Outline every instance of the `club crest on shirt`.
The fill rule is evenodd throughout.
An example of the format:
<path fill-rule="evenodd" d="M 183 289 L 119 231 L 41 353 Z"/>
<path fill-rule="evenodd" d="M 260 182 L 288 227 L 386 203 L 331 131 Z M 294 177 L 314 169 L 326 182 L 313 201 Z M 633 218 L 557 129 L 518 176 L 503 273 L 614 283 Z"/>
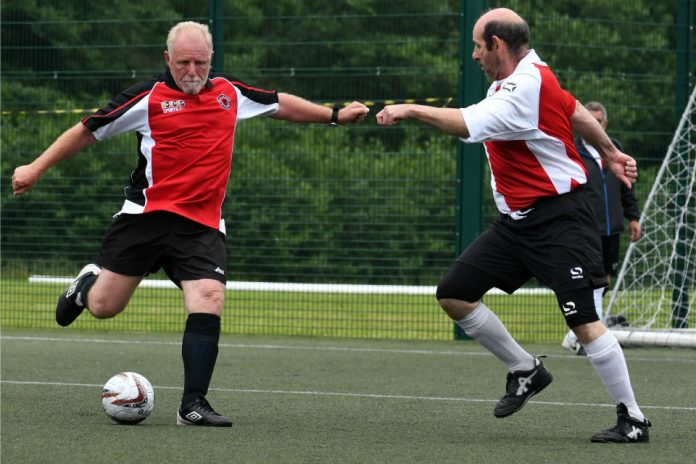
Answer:
<path fill-rule="evenodd" d="M 171 101 L 165 101 L 161 102 L 161 106 L 163 113 L 179 112 L 183 110 L 185 106 L 185 100 L 173 100 Z"/>
<path fill-rule="evenodd" d="M 232 101 L 231 100 L 226 94 L 222 94 L 218 95 L 217 100 L 221 107 L 225 110 L 229 110 L 231 106 Z"/>

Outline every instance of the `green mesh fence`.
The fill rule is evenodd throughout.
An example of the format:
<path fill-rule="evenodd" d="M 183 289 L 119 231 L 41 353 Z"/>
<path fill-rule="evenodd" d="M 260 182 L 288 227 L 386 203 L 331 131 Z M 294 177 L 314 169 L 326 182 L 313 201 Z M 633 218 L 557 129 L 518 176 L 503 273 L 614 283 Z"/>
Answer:
<path fill-rule="evenodd" d="M 228 333 L 431 339 L 451 339 L 453 327 L 436 303 L 433 290 L 454 259 L 456 232 L 456 140 L 421 124 L 406 124 L 388 128 L 378 127 L 371 116 L 363 125 L 348 127 L 304 126 L 265 119 L 245 120 L 237 129 L 232 174 L 225 205 L 230 284 L 222 327 Z M 122 191 L 136 162 L 134 135 L 123 136 L 99 144 L 52 169 L 29 194 L 13 198 L 8 181 L 15 166 L 31 161 L 58 135 L 131 84 L 165 70 L 162 55 L 167 30 L 183 18 L 208 22 L 208 6 L 170 0 L 93 2 L 66 0 L 56 9 L 19 2 L 3 4 L 2 43 L 2 253 L 2 327 L 53 327 L 55 301 L 81 266 L 95 258 L 105 228 L 123 201 Z M 224 2 L 222 43 L 215 46 L 224 70 L 253 85 L 293 93 L 330 106 L 358 99 L 367 103 L 375 115 L 385 102 L 411 100 L 439 106 L 457 107 L 461 46 L 469 56 L 471 31 L 460 32 L 462 1 L 365 1 L 311 2 L 250 0 Z M 537 1 L 504 2 L 524 15 L 532 27 L 532 44 L 579 100 L 600 100 L 609 108 L 610 130 L 640 162 L 642 170 L 636 193 L 643 200 L 674 130 L 679 78 L 676 23 L 679 2 L 619 1 L 558 1 L 541 9 Z M 180 331 L 185 319 L 181 293 L 160 273 L 148 277 L 122 315 L 104 322 L 84 315 L 74 324 L 77 328 Z M 553 296 L 533 283 L 513 296 L 490 294 L 485 299 L 520 340 L 559 341 L 565 329 Z M 484 184 L 486 223 L 496 215 L 488 186 Z"/>

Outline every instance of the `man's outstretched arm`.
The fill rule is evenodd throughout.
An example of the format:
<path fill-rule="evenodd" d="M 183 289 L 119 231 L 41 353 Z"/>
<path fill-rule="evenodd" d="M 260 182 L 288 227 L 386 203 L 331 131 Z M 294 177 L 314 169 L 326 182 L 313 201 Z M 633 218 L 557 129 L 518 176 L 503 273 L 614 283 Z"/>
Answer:
<path fill-rule="evenodd" d="M 469 138 L 469 130 L 459 108 L 440 108 L 423 105 L 411 104 L 386 105 L 376 116 L 378 124 L 387 126 L 397 124 L 403 120 L 409 120 L 416 119 L 435 127 L 448 134 L 462 138 Z"/>
<path fill-rule="evenodd" d="M 20 195 L 30 190 L 33 186 L 43 175 L 47 171 L 52 167 L 61 161 L 67 159 L 87 147 L 94 144 L 97 140 L 89 129 L 88 129 L 80 122 L 60 135 L 45 151 L 30 164 L 17 167 L 14 171 L 12 178 L 13 195 Z"/>
<path fill-rule="evenodd" d="M 285 93 L 278 93 L 279 109 L 272 117 L 278 119 L 299 123 L 322 123 L 327 124 L 331 121 L 332 109 L 309 101 L 297 96 Z M 345 124 L 354 123 L 362 121 L 369 112 L 369 108 L 360 102 L 354 101 L 349 105 L 338 110 L 338 125 Z"/>

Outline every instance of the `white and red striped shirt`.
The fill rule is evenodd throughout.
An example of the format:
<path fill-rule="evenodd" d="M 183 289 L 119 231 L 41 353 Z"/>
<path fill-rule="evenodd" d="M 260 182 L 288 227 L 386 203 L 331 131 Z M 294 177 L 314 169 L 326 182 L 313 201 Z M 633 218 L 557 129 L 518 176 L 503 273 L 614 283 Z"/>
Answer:
<path fill-rule="evenodd" d="M 469 143 L 483 142 L 491 171 L 491 184 L 496 204 L 500 212 L 516 218 L 524 217 L 526 209 L 541 198 L 567 193 L 587 182 L 587 173 L 573 142 L 573 130 L 570 118 L 576 107 L 576 99 L 568 92 L 561 88 L 554 74 L 534 51 L 530 50 L 511 75 L 504 79 L 493 83 L 488 91 L 487 98 L 476 104 L 460 109 L 471 136 L 462 141 Z"/>
<path fill-rule="evenodd" d="M 138 165 L 131 175 L 130 184 L 126 189 L 126 198 L 119 213 L 140 214 L 155 211 L 169 211 L 225 233 L 225 225 L 221 213 L 231 169 L 235 129 L 238 121 L 254 117 L 274 114 L 278 109 L 278 93 L 250 87 L 227 75 L 213 74 L 198 95 L 190 95 L 179 91 L 168 69 L 165 74 L 133 86 L 119 95 L 102 109 L 81 121 L 99 141 L 126 132 L 137 132 L 138 146 Z"/>

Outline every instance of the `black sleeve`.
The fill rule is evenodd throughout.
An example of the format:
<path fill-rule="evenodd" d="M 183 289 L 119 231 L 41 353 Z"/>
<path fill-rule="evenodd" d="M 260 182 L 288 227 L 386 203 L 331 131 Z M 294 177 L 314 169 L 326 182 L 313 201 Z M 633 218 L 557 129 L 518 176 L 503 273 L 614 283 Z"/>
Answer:
<path fill-rule="evenodd" d="M 628 220 L 638 220 L 640 217 L 640 212 L 637 199 L 633 190 L 628 188 L 625 184 L 621 183 L 621 201 L 623 209 L 623 216 Z"/>
<path fill-rule="evenodd" d="M 640 217 L 640 211 L 638 205 L 638 201 L 633 190 L 628 188 L 622 181 L 621 184 L 621 200 L 623 211 L 623 216 L 628 220 L 638 220 Z M 612 143 L 621 151 L 624 152 L 624 149 L 618 140 L 611 138 Z"/>

